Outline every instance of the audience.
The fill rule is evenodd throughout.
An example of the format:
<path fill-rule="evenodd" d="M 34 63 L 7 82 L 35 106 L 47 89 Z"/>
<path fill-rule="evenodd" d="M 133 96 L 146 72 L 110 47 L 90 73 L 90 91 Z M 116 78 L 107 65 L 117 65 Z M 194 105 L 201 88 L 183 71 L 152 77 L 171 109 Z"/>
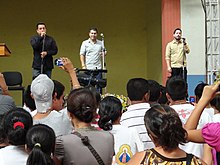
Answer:
<path fill-rule="evenodd" d="M 186 101 L 187 91 L 187 86 L 185 80 L 184 80 L 180 77 L 173 77 L 169 79 L 168 79 L 166 84 L 167 92 L 167 97 L 170 102 L 170 106 L 176 111 L 180 118 L 183 124 L 185 124 L 190 115 L 195 107 L 191 104 Z M 189 143 L 186 144 L 180 147 L 188 153 L 191 153 L 195 155 L 200 158 L 202 158 L 203 152 L 203 145 L 189 142 Z M 198 127 L 198 128 L 202 128 L 205 124 L 212 121 L 212 117 L 208 113 L 204 111 L 200 119 L 200 121 Z"/>
<path fill-rule="evenodd" d="M 147 134 L 146 127 L 145 129 L 144 122 L 144 116 L 146 111 L 150 109 L 149 98 L 149 88 L 148 81 L 142 78 L 133 78 L 128 81 L 127 86 L 127 93 L 130 100 L 131 105 L 127 107 L 127 111 L 122 114 L 121 121 L 120 120 L 121 125 L 131 128 L 135 128 L 139 135 L 144 145 L 144 149 L 148 149 L 154 147 L 153 143 Z"/>
<path fill-rule="evenodd" d="M 29 154 L 26 165 L 53 165 L 55 164 L 52 158 L 50 157 L 54 154 L 55 140 L 55 134 L 53 130 L 53 129 L 46 125 L 40 124 L 34 126 L 28 130 L 26 137 L 26 149 Z"/>
<path fill-rule="evenodd" d="M 134 128 L 130 128 L 120 125 L 120 120 L 122 113 L 122 106 L 121 101 L 117 98 L 113 96 L 107 96 L 100 102 L 99 111 L 100 119 L 98 123 L 100 127 L 104 130 L 108 131 L 113 134 L 115 143 L 114 146 L 115 152 L 115 156 L 113 162 L 113 164 L 123 164 L 127 163 L 134 154 L 139 151 L 143 151 L 143 144 L 137 132 Z"/>
<path fill-rule="evenodd" d="M 128 163 L 127 165 L 151 164 L 204 164 L 202 160 L 191 154 L 188 154 L 184 151 L 179 148 L 179 144 L 183 144 L 186 143 L 186 137 L 187 133 L 183 127 L 182 128 L 182 123 L 177 113 L 173 112 L 173 110 L 168 111 L 163 107 L 159 105 L 155 105 L 149 109 L 146 113 L 144 117 L 145 125 L 148 133 L 155 145 L 155 147 L 151 149 L 148 149 L 145 151 L 140 152 L 134 155 Z M 171 107 L 166 107 L 167 109 Z"/>
<path fill-rule="evenodd" d="M 3 119 L 3 128 L 5 132 L 7 141 L 8 141 L 9 145 L 1 149 L 0 150 L 0 164 L 3 165 L 25 165 L 27 160 L 28 155 L 25 151 L 25 138 L 26 134 L 29 129 L 33 124 L 33 121 L 31 116 L 28 112 L 21 108 L 17 108 L 11 110 L 7 112 L 6 113 Z"/>
<path fill-rule="evenodd" d="M 58 136 L 63 135 L 70 134 L 73 128 L 72 129 L 71 123 L 68 118 L 67 113 L 60 113 L 55 110 L 52 109 L 52 95 L 54 88 L 54 83 L 48 76 L 44 74 L 41 74 L 33 80 L 31 84 L 31 92 L 33 96 L 35 102 L 37 113 L 33 117 L 33 123 L 36 124 L 44 124 L 50 126 L 54 131 L 57 137 Z"/>
<path fill-rule="evenodd" d="M 98 162 L 101 164 L 111 165 L 112 159 L 114 152 L 114 139 L 110 132 L 97 130 L 96 128 L 91 126 L 92 121 L 96 112 L 97 106 L 96 100 L 94 95 L 89 89 L 85 88 L 80 88 L 74 90 L 69 94 L 67 102 L 67 108 L 69 115 L 71 121 L 74 126 L 75 131 L 71 134 L 57 137 L 56 142 L 55 155 L 57 159 L 56 164 L 70 165 L 74 163 L 75 164 L 98 164 Z M 95 150 L 91 151 L 91 146 Z M 96 157 L 93 155 L 96 154 Z"/>
<path fill-rule="evenodd" d="M 148 80 L 150 94 L 149 99 L 149 104 L 152 106 L 156 104 L 158 104 L 158 102 L 160 98 L 161 94 L 161 90 L 160 85 L 157 81 L 153 80 Z"/>

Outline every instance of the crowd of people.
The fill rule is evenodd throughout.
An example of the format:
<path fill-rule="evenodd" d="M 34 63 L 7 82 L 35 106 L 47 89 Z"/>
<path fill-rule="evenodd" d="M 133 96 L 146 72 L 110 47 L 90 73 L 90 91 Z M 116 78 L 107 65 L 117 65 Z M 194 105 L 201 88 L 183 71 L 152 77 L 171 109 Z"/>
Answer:
<path fill-rule="evenodd" d="M 102 98 L 99 90 L 91 86 L 82 87 L 79 82 L 72 62 L 67 57 L 61 57 L 62 66 L 59 67 L 67 72 L 71 80 L 71 84 L 72 89 L 65 99 L 65 87 L 61 82 L 51 79 L 52 67 L 47 66 L 47 61 L 51 61 L 53 55 L 57 53 L 57 49 L 55 41 L 50 37 L 46 35 L 46 28 L 45 24 L 41 23 L 37 25 L 37 35 L 30 40 L 34 50 L 33 75 L 33 80 L 31 84 L 27 86 L 24 96 L 24 105 L 22 108 L 16 106 L 14 101 L 9 92 L 3 74 L 0 74 L 0 165 L 89 165 L 106 165 L 173 164 L 198 165 L 203 164 L 216 165 L 220 163 L 220 125 L 219 121 L 220 107 L 220 96 L 218 92 L 220 81 L 213 85 L 209 85 L 202 82 L 197 85 L 195 89 L 195 94 L 196 98 L 194 103 L 188 101 L 188 92 L 186 80 L 183 75 L 175 75 L 177 70 L 182 71 L 180 68 L 176 69 L 169 52 L 177 42 L 171 42 L 167 48 L 167 59 L 168 69 L 172 75 L 167 81 L 165 86 L 160 85 L 157 81 L 140 78 L 132 78 L 128 80 L 126 88 L 129 104 L 125 111 L 122 107 L 122 101 L 114 96 L 107 96 Z M 94 55 L 87 48 L 95 47 L 97 57 L 100 57 L 100 53 L 103 48 L 101 42 L 96 40 L 98 29 L 92 28 L 89 33 L 90 39 L 83 42 L 80 51 L 81 67 L 91 69 L 89 61 L 84 60 Z M 174 35 L 179 43 L 183 44 L 186 54 L 189 49 L 185 41 L 181 39 L 181 29 L 175 29 Z M 38 45 L 49 42 L 52 46 L 46 44 L 46 48 Z M 46 52 L 51 48 L 56 50 L 53 52 Z M 183 57 L 181 64 L 185 65 Z M 98 63 L 98 70 L 102 66 Z M 37 60 L 39 65 L 34 65 Z M 40 67 L 42 63 L 44 68 Z M 35 56 L 39 56 L 38 60 Z"/>

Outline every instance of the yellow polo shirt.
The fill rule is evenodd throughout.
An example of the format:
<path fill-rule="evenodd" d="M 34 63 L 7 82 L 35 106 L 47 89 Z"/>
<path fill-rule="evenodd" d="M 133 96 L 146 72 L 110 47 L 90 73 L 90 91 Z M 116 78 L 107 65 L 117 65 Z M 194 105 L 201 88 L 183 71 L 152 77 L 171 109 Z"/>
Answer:
<path fill-rule="evenodd" d="M 186 57 L 185 57 L 190 51 L 190 50 L 187 44 L 185 46 L 182 41 L 178 42 L 174 39 L 174 40 L 168 43 L 166 47 L 166 57 L 165 55 L 166 60 L 170 60 L 171 64 L 170 63 L 171 68 L 179 68 L 185 66 L 186 66 Z"/>

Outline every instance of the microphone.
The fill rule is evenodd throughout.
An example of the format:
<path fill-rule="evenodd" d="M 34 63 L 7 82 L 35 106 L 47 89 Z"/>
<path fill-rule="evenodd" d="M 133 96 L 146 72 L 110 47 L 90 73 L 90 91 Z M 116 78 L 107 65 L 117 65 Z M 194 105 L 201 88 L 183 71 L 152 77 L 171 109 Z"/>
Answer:
<path fill-rule="evenodd" d="M 182 37 L 182 40 L 185 41 L 187 39 L 184 37 Z"/>
<path fill-rule="evenodd" d="M 99 35 L 103 38 L 104 38 L 104 34 L 102 33 Z"/>

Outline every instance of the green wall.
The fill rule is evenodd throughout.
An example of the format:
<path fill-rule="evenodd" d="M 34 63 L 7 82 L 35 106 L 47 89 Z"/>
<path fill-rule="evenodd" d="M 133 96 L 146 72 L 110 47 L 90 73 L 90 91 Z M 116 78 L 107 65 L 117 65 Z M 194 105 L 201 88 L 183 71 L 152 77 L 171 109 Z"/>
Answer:
<path fill-rule="evenodd" d="M 107 76 L 108 83 L 107 88 L 107 92 L 121 94 L 127 94 L 125 89 L 128 79 L 136 77 L 143 77 L 147 79 L 154 79 L 161 82 L 162 73 L 161 72 L 162 67 L 161 50 L 161 0 L 156 0 L 152 1 L 148 0 L 138 0 L 134 1 L 122 0 L 96 0 L 92 1 L 86 0 L 77 1 L 71 0 L 56 1 L 52 0 L 40 0 L 36 1 L 30 0 L 23 0 L 19 1 L 15 0 L 6 0 L 1 2 L 0 11 L 1 15 L 0 36 L 0 42 L 6 43 L 12 53 L 10 57 L 4 57 L 0 58 L 0 72 L 16 70 L 22 72 L 25 86 L 31 83 L 32 78 L 31 67 L 33 55 L 29 41 L 31 36 L 36 34 L 35 24 L 44 21 L 47 25 L 47 34 L 54 37 L 58 45 L 59 51 L 55 57 L 66 56 L 70 58 L 76 67 L 80 67 L 79 53 L 79 49 L 82 41 L 88 38 L 88 29 L 92 26 L 96 26 L 105 36 L 105 45 L 108 51 L 106 59 L 107 67 L 108 71 Z M 68 92 L 70 88 L 69 76 L 63 71 L 56 67 L 53 71 L 52 78 L 64 83 Z M 21 96 L 14 92 L 12 94 L 15 98 L 17 103 L 20 103 L 18 98 Z"/>

